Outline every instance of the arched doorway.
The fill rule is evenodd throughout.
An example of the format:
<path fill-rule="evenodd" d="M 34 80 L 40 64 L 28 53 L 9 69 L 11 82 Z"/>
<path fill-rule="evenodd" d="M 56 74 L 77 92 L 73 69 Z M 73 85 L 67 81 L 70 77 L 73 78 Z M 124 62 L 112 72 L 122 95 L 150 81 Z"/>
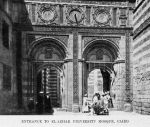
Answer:
<path fill-rule="evenodd" d="M 93 99 L 92 98 L 95 93 L 101 93 L 105 92 L 110 91 L 111 83 L 110 73 L 106 70 L 102 68 L 98 68 L 100 69 L 95 69 L 90 72 L 89 72 L 87 85 L 88 89 L 88 95 L 89 99 Z"/>
<path fill-rule="evenodd" d="M 83 68 L 84 66 L 83 73 L 83 78 L 84 76 L 83 85 L 83 94 L 89 93 L 88 94 L 90 98 L 97 92 L 102 93 L 107 91 L 111 91 L 112 83 L 113 82 L 112 75 L 115 74 L 114 69 L 114 63 L 118 56 L 118 48 L 114 43 L 107 40 L 97 40 L 90 42 L 85 48 L 83 54 L 84 61 Z M 92 78 L 93 82 L 94 83 L 90 83 L 89 78 Z"/>
<path fill-rule="evenodd" d="M 63 75 L 64 69 L 64 60 L 67 56 L 67 49 L 65 45 L 63 43 L 56 39 L 52 38 L 43 38 L 41 39 L 36 41 L 30 44 L 28 51 L 28 56 L 30 60 L 28 68 L 30 72 L 31 76 L 30 80 L 29 81 L 30 86 L 28 91 L 31 93 L 27 93 L 34 98 L 36 104 L 37 101 L 38 103 L 39 97 L 39 95 L 42 95 L 42 100 L 44 107 L 45 105 L 45 99 L 47 95 L 49 95 L 51 99 L 51 103 L 53 107 L 62 107 L 62 103 L 63 99 L 62 98 L 63 94 L 66 94 L 63 92 L 64 82 L 65 76 Z"/>
<path fill-rule="evenodd" d="M 37 73 L 36 79 L 37 83 L 37 101 L 41 93 L 43 97 L 43 101 L 45 101 L 45 97 L 48 96 L 50 96 L 51 102 L 52 107 L 61 107 L 61 100 L 62 102 L 61 98 L 62 94 L 61 96 L 62 79 L 63 80 L 61 76 L 61 72 L 56 68 L 52 66 L 47 66 L 43 68 Z M 44 105 L 45 107 L 45 102 Z"/>

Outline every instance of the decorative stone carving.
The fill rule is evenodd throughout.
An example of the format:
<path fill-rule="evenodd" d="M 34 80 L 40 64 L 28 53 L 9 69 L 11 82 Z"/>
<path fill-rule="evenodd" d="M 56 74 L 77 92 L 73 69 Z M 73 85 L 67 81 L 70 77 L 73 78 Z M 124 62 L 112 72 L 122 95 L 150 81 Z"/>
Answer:
<path fill-rule="evenodd" d="M 61 51 L 60 53 L 57 49 L 49 47 L 43 47 L 37 51 L 34 58 L 36 59 L 34 60 L 62 60 L 63 58 L 63 57 L 61 53 Z"/>
<path fill-rule="evenodd" d="M 105 36 L 107 37 L 102 36 L 104 37 L 94 36 L 96 37 L 83 37 L 84 42 L 84 46 L 85 46 L 90 42 L 93 40 L 100 39 L 106 39 L 111 41 L 117 44 L 118 46 L 119 44 L 120 38 L 118 37 L 111 37 Z"/>
<path fill-rule="evenodd" d="M 78 89 L 79 87 L 78 84 L 79 86 L 78 81 L 78 77 L 79 79 L 78 74 L 78 33 L 75 31 L 73 34 L 73 103 L 74 103 L 78 104 L 79 102 L 79 92 Z"/>
<path fill-rule="evenodd" d="M 50 33 L 49 35 L 45 34 L 46 35 L 40 34 L 36 35 L 38 34 L 33 35 L 35 34 L 31 34 L 27 35 L 27 39 L 28 45 L 30 44 L 37 39 L 39 39 L 43 37 L 50 37 L 55 38 L 59 40 L 65 44 L 67 47 L 68 41 L 68 36 L 66 35 L 62 35 L 62 32 L 60 36 L 59 33 Z"/>
<path fill-rule="evenodd" d="M 45 58 L 47 59 L 51 59 L 52 57 L 52 52 L 53 52 L 51 48 L 46 48 L 45 51 Z"/>
<path fill-rule="evenodd" d="M 48 4 L 44 4 L 40 9 L 38 13 L 38 17 L 45 23 L 49 24 L 54 21 L 57 16 L 57 14 L 55 8 L 51 6 Z"/>
<path fill-rule="evenodd" d="M 107 24 L 110 20 L 110 16 L 109 12 L 105 9 L 100 9 L 98 8 L 95 12 L 93 16 L 94 19 L 98 25 L 103 26 Z"/>
<path fill-rule="evenodd" d="M 69 6 L 68 11 L 66 15 L 66 17 L 71 24 L 76 24 L 77 25 L 81 23 L 81 20 L 82 22 L 85 17 L 85 15 L 81 8 L 80 8 L 76 6 L 72 6 L 74 7 L 70 7 Z"/>
<path fill-rule="evenodd" d="M 96 52 L 96 59 L 98 60 L 102 60 L 103 58 L 103 53 L 99 48 Z"/>
<path fill-rule="evenodd" d="M 129 103 L 131 102 L 130 97 L 130 81 L 131 83 L 130 74 L 131 74 L 130 71 L 130 53 L 129 55 L 130 49 L 130 33 L 126 33 L 126 87 L 125 85 L 126 93 L 126 102 L 130 102 Z"/>

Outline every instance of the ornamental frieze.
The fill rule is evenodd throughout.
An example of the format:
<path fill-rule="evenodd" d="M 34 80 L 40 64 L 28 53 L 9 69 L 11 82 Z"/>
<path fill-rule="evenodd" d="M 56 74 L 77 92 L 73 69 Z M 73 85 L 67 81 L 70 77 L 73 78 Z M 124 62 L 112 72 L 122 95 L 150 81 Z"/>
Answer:
<path fill-rule="evenodd" d="M 54 35 L 48 34 L 50 35 L 27 35 L 27 43 L 28 45 L 32 43 L 34 41 L 41 38 L 46 37 L 51 37 L 59 40 L 67 46 L 68 42 L 68 40 L 69 36 L 65 35 Z"/>
<path fill-rule="evenodd" d="M 118 6 L 129 6 L 130 4 L 130 7 L 134 7 L 134 4 L 131 4 L 127 2 L 116 2 L 102 1 L 97 2 L 99 1 L 89 1 L 75 0 L 59 0 L 60 3 L 65 3 L 72 4 L 70 3 L 77 4 L 89 4 L 102 5 L 102 6 L 105 5 L 110 5 L 115 6 L 113 5 Z M 57 4 L 56 3 L 58 4 L 58 1 L 53 2 L 55 1 L 53 0 L 49 0 L 49 3 Z M 36 2 L 34 1 L 38 2 L 36 1 L 40 2 L 41 0 L 26 0 L 29 2 Z M 47 0 L 42 0 L 42 3 L 43 2 L 47 2 Z"/>
<path fill-rule="evenodd" d="M 120 39 L 122 38 L 118 37 L 106 37 L 108 36 L 104 37 L 106 36 L 101 37 L 97 36 L 99 37 L 83 37 L 84 45 L 84 47 L 90 42 L 93 40 L 100 39 L 104 39 L 109 40 L 113 42 L 118 45 L 119 45 Z"/>
<path fill-rule="evenodd" d="M 77 31 L 84 34 L 85 33 L 105 33 L 116 34 L 120 34 L 131 33 L 132 32 L 132 28 L 99 28 L 101 29 L 86 28 L 81 27 L 77 29 L 79 30 Z M 53 31 L 68 33 L 73 33 L 71 32 L 78 28 L 75 27 L 47 27 L 49 26 L 45 27 L 33 26 L 33 30 L 36 31 L 51 31 L 55 32 Z"/>
<path fill-rule="evenodd" d="M 41 25 L 60 26 L 92 26 L 98 27 L 107 26 L 116 26 L 115 24 L 119 22 L 120 22 L 119 16 L 119 12 L 118 11 L 122 10 L 118 7 L 113 5 L 111 6 L 102 6 L 103 4 L 100 6 L 98 4 L 90 6 L 81 4 L 66 4 L 62 3 L 62 4 L 58 2 L 57 4 L 55 3 L 47 3 L 41 2 L 43 3 L 36 3 L 32 4 L 32 3 L 26 3 L 28 14 L 22 14 L 22 23 L 29 22 L 27 23 L 31 23 L 34 25 Z M 128 12 L 128 8 L 127 6 L 123 9 L 124 11 L 122 12 Z M 31 20 L 26 21 L 24 20 L 28 18 Z M 111 23 L 115 20 L 116 23 L 114 24 Z M 129 22 L 129 18 L 127 17 L 126 17 L 128 21 L 126 22 Z M 118 23 L 116 27 L 120 27 Z M 117 12 L 116 9 L 118 10 Z"/>

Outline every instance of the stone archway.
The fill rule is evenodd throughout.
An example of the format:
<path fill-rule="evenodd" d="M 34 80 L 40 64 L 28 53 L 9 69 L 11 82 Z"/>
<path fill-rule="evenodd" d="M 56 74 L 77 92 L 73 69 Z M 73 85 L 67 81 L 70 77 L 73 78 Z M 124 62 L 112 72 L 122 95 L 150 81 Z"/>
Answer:
<path fill-rule="evenodd" d="M 55 68 L 54 71 L 58 74 L 56 75 L 62 78 L 59 82 L 59 83 L 57 82 L 60 86 L 58 91 L 60 92 L 57 94 L 61 95 L 57 101 L 61 101 L 54 107 L 62 107 L 63 100 L 62 97 L 64 93 L 65 95 L 64 91 L 62 94 L 61 92 L 63 88 L 64 80 L 65 76 L 64 78 L 63 71 L 64 61 L 68 55 L 68 52 L 66 47 L 63 43 L 56 39 L 52 38 L 42 38 L 40 39 L 35 41 L 30 44 L 27 49 L 26 53 L 27 59 L 24 60 L 22 66 L 22 72 L 28 71 L 28 74 L 24 74 L 22 75 L 23 77 L 22 83 L 26 85 L 26 88 L 22 88 L 25 94 L 23 95 L 23 99 L 26 105 L 28 104 L 29 98 L 33 97 L 35 104 L 37 100 L 37 84 L 38 86 L 37 80 L 37 76 L 40 77 L 40 74 L 44 68 L 50 68 L 52 71 L 53 69 L 51 68 Z M 26 80 L 27 79 L 29 80 Z"/>
<path fill-rule="evenodd" d="M 115 83 L 116 75 L 117 70 L 119 70 L 122 71 L 119 62 L 123 62 L 121 61 L 118 62 L 118 58 L 120 57 L 119 49 L 117 45 L 114 43 L 107 40 L 93 40 L 86 45 L 83 52 L 83 57 L 84 61 L 83 66 L 83 95 L 87 93 L 89 91 L 88 88 L 88 79 L 89 73 L 95 69 L 99 69 L 102 75 L 103 79 L 103 92 L 108 91 L 114 94 L 115 93 L 113 93 L 114 89 L 117 90 L 116 81 Z M 120 99 L 119 97 L 121 97 L 122 102 L 123 100 L 124 95 L 117 94 L 118 98 L 118 100 L 115 100 L 115 108 L 120 106 L 118 106 Z M 121 87 L 120 88 L 117 92 L 116 90 L 115 92 L 121 93 L 122 91 L 122 87 L 123 87 L 121 82 L 125 82 L 124 81 L 124 79 L 120 82 L 120 80 L 118 85 Z M 117 65 L 117 69 L 116 70 L 116 67 Z M 123 105 L 123 104 L 124 103 L 120 104 Z"/>
<path fill-rule="evenodd" d="M 43 95 L 43 101 L 45 100 L 44 96 L 46 96 L 48 94 L 50 96 L 51 102 L 52 107 L 62 107 L 62 102 L 63 86 L 63 78 L 64 78 L 62 74 L 62 70 L 56 65 L 57 66 L 50 64 L 47 64 L 40 66 L 38 70 L 37 68 L 36 77 L 36 84 L 35 89 L 34 89 L 37 96 L 36 95 L 37 99 L 35 100 L 38 100 L 39 93 L 41 92 Z"/>

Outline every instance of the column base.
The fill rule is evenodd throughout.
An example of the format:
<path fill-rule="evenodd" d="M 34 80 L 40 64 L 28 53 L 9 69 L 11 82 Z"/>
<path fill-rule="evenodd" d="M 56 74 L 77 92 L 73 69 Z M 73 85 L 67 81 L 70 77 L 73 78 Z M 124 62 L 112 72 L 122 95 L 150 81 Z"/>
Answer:
<path fill-rule="evenodd" d="M 72 112 L 77 113 L 81 112 L 80 111 L 80 109 L 79 105 L 75 105 L 73 104 L 72 108 Z"/>
<path fill-rule="evenodd" d="M 130 103 L 125 103 L 124 106 L 124 111 L 127 112 L 132 112 L 133 110 L 132 104 Z"/>

